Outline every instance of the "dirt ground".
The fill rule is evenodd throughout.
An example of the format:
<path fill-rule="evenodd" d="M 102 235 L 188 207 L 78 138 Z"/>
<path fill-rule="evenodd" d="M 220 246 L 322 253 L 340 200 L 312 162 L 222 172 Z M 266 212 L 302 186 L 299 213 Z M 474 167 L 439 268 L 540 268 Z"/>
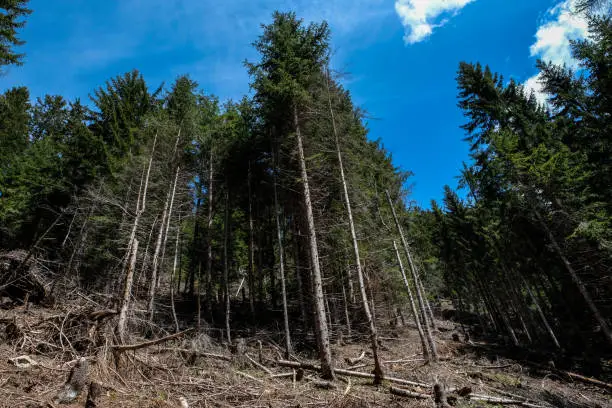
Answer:
<path fill-rule="evenodd" d="M 463 390 L 448 393 L 448 401 L 458 407 L 526 406 L 531 407 L 612 407 L 611 388 L 575 380 L 557 371 L 501 357 L 490 344 L 453 342 L 454 324 L 440 321 L 437 326 L 444 329 L 436 333 L 438 349 L 443 361 L 426 365 L 421 354 L 417 330 L 409 326 L 381 331 L 382 357 L 386 376 L 412 381 L 422 385 L 397 384 L 386 380 L 379 386 L 374 386 L 371 379 L 339 375 L 333 384 L 322 383 L 313 370 L 305 370 L 302 380 L 298 381 L 299 373 L 293 369 L 277 365 L 283 351 L 263 334 L 246 339 L 247 351 L 246 356 L 238 356 L 204 335 L 196 337 L 192 334 L 151 346 L 119 353 L 113 352 L 108 344 L 88 350 L 88 383 L 95 382 L 101 386 L 101 392 L 89 406 L 101 408 L 122 407 L 335 407 L 434 407 L 433 384 L 438 383 L 448 389 Z M 28 310 L 0 310 L 0 407 L 55 407 L 54 398 L 67 380 L 72 366 L 80 355 L 69 334 L 70 319 L 62 315 L 63 311 L 34 308 Z M 355 341 L 349 344 L 344 337 L 343 342 L 335 341 L 332 347 L 336 367 L 369 374 L 374 367 L 367 343 Z M 392 395 L 389 389 L 394 386 L 422 395 L 424 399 Z M 23 355 L 30 357 L 35 364 L 24 368 L 17 367 L 10 360 Z M 87 385 L 74 402 L 63 407 L 85 407 L 88 392 Z M 311 355 L 297 351 L 291 360 L 314 363 Z M 358 357 L 363 351 L 367 354 L 363 360 L 351 367 L 345 359 Z M 19 328 L 19 333 L 11 338 L 11 321 Z M 60 335 L 49 337 L 49 329 L 55 328 Z M 134 344 L 147 341 L 134 339 Z"/>

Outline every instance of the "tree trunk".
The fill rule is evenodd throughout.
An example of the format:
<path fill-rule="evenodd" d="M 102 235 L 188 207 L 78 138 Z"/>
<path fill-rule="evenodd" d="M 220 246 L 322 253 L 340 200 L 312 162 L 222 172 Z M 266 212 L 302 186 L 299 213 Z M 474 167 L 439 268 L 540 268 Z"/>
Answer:
<path fill-rule="evenodd" d="M 546 223 L 538 211 L 534 210 L 535 214 L 538 220 L 544 229 L 554 250 L 559 257 L 578 288 L 587 305 L 593 314 L 606 338 L 606 339 L 612 345 L 612 332 L 606 320 L 601 313 L 588 292 L 586 287 L 559 246 L 556 239 Z"/>
<path fill-rule="evenodd" d="M 323 378 L 328 379 L 334 379 L 328 329 L 325 313 L 325 306 L 322 279 L 320 268 L 315 225 L 309 186 L 304 152 L 298 117 L 297 106 L 293 106 L 293 111 L 298 153 L 299 158 L 303 191 L 303 198 L 306 211 L 310 252 L 312 263 L 312 268 L 311 270 L 314 289 L 314 298 L 316 317 L 317 315 L 316 323 L 318 327 L 319 337 L 319 351 L 321 363 L 321 373 Z"/>
<path fill-rule="evenodd" d="M 388 202 L 391 208 L 395 223 L 399 233 L 406 256 L 408 260 L 414 283 L 420 309 L 424 311 L 425 305 L 418 281 L 418 275 L 406 240 L 395 210 L 388 191 L 386 191 Z M 431 357 L 435 363 L 438 359 L 437 349 L 429 326 L 425 321 L 425 332 L 431 351 Z"/>
<path fill-rule="evenodd" d="M 252 178 L 251 163 L 249 160 L 248 175 L 248 199 L 249 215 L 249 242 L 248 277 L 249 299 L 249 305 L 252 319 L 255 317 L 255 307 L 254 303 L 255 293 L 254 264 L 254 227 L 252 203 L 252 189 L 251 184 Z"/>
<path fill-rule="evenodd" d="M 228 344 L 231 344 L 230 312 L 231 312 L 230 308 L 229 275 L 229 246 L 230 224 L 229 197 L 229 191 L 226 190 L 225 195 L 225 205 L 224 240 L 224 265 L 223 282 L 225 306 L 225 325 Z"/>
<path fill-rule="evenodd" d="M 178 165 L 175 172 L 175 176 L 172 189 L 172 193 L 170 199 L 166 224 L 163 241 L 161 252 L 161 259 L 160 263 L 163 265 L 165 257 L 166 246 L 167 242 L 169 229 L 172 216 L 173 208 L 175 197 L 176 189 L 178 181 L 180 171 L 180 167 Z M 159 287 L 161 280 L 161 274 L 158 274 L 157 286 Z"/>
<path fill-rule="evenodd" d="M 211 146 L 209 160 L 209 172 L 208 195 L 208 202 L 209 206 L 208 210 L 207 231 L 207 279 L 206 277 L 207 285 L 206 296 L 207 308 L 212 320 L 212 233 L 214 202 L 213 188 L 214 186 L 214 168 L 213 161 L 214 157 L 213 153 L 213 149 Z M 200 316 L 198 316 L 198 332 L 200 328 Z"/>
<path fill-rule="evenodd" d="M 424 333 L 414 299 L 414 297 L 408 281 L 400 254 L 395 240 L 394 239 L 393 244 L 397 259 L 401 273 L 409 298 L 411 309 L 420 338 L 424 357 L 425 360 L 429 360 L 429 350 L 427 344 L 426 337 Z"/>
<path fill-rule="evenodd" d="M 148 308 L 149 320 L 153 322 L 154 312 L 154 307 L 155 295 L 157 283 L 157 273 L 159 265 L 159 259 L 164 232 L 164 228 L 166 220 L 167 215 L 167 211 L 169 203 L 169 199 L 170 195 L 168 194 L 166 199 L 165 206 L 163 212 L 158 235 L 154 252 L 152 265 L 151 280 L 149 288 L 149 301 Z"/>
<path fill-rule="evenodd" d="M 125 279 L 124 290 L 120 311 L 117 329 L 117 333 L 119 338 L 122 343 L 125 343 L 126 339 L 126 334 L 127 316 L 129 308 L 134 272 L 137 258 L 138 244 L 138 240 L 134 239 L 132 246 L 132 250 L 131 257 Z"/>
<path fill-rule="evenodd" d="M 171 308 L 175 325 L 176 334 L 180 331 L 175 305 L 174 290 L 174 278 L 176 274 L 177 266 L 177 262 L 179 254 L 180 227 L 180 213 L 179 215 L 176 236 L 175 249 L 173 267 L 170 279 L 170 288 L 171 304 Z"/>
<path fill-rule="evenodd" d="M 538 313 L 548 333 L 556 347 L 559 349 L 561 348 L 560 344 L 555 334 L 538 302 L 531 289 L 530 286 L 521 275 L 521 278 L 526 289 L 535 306 Z"/>
<path fill-rule="evenodd" d="M 283 240 L 282 228 L 280 220 L 280 212 L 278 203 L 277 182 L 277 166 L 275 163 L 275 167 L 273 174 L 274 179 L 273 183 L 275 214 L 277 233 L 279 257 L 278 261 L 281 281 L 281 286 L 283 309 L 284 326 L 286 343 L 286 349 L 285 358 L 288 359 L 292 351 L 287 303 L 285 275 L 284 247 Z"/>
<path fill-rule="evenodd" d="M 331 94 L 329 84 L 329 71 L 328 69 L 327 87 L 329 108 L 336 148 L 337 157 L 345 204 L 350 230 L 353 247 L 357 276 L 361 294 L 363 307 L 369 327 L 371 344 L 375 367 L 374 370 L 374 384 L 380 384 L 384 375 L 383 370 L 378 353 L 378 338 L 376 326 L 371 312 L 365 285 L 356 231 L 353 219 L 351 205 L 343 164 L 339 138 L 336 126 L 333 108 L 332 107 Z"/>
<path fill-rule="evenodd" d="M 307 326 L 307 318 L 305 302 L 304 295 L 305 286 L 302 279 L 302 272 L 300 266 L 299 236 L 299 231 L 294 227 L 294 233 L 295 271 L 295 275 L 298 288 L 298 298 L 300 309 L 301 322 L 305 333 L 306 332 Z"/>
<path fill-rule="evenodd" d="M 350 313 L 349 312 L 348 301 L 345 288 L 343 282 L 342 287 L 342 289 L 344 305 L 344 309 L 346 322 L 347 330 L 347 336 L 350 340 L 352 336 L 351 327 Z"/>
<path fill-rule="evenodd" d="M 117 332 L 121 341 L 125 341 L 125 329 L 130 298 L 132 291 L 134 272 L 137 257 L 138 241 L 136 238 L 136 234 L 139 224 L 140 219 L 146 208 L 146 200 L 151 169 L 156 145 L 157 133 L 154 139 L 147 170 L 145 178 L 144 172 L 141 181 L 141 185 L 138 196 L 136 208 L 136 212 L 128 245 L 129 253 L 126 258 L 130 258 L 129 266 L 125 275 L 125 280 L 123 297 L 120 310 L 120 316 L 117 328 Z M 144 180 L 144 189 L 143 187 Z"/>

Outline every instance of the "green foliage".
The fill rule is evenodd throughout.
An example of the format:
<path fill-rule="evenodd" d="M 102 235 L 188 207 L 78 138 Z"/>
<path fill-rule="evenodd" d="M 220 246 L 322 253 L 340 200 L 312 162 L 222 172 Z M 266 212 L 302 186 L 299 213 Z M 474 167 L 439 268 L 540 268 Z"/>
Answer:
<path fill-rule="evenodd" d="M 18 38 L 18 30 L 24 27 L 26 23 L 25 19 L 32 11 L 26 7 L 30 0 L 0 0 L 0 69 L 5 66 L 10 65 L 23 65 L 24 54 L 18 53 L 13 49 L 26 43 Z"/>

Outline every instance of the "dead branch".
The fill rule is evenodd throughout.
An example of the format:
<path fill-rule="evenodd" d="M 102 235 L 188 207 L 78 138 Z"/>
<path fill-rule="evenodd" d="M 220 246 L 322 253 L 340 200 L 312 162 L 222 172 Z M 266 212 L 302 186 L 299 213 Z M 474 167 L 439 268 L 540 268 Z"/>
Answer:
<path fill-rule="evenodd" d="M 399 396 L 406 397 L 421 399 L 428 399 L 432 397 L 428 394 L 424 394 L 411 391 L 405 389 L 392 386 L 389 388 L 391 394 Z"/>
<path fill-rule="evenodd" d="M 247 354 L 249 353 L 244 353 L 245 357 L 253 364 L 267 373 L 267 374 L 272 375 L 273 375 L 273 372 L 269 369 L 263 365 L 256 361 Z"/>
<path fill-rule="evenodd" d="M 319 367 L 311 363 L 305 363 L 295 362 L 284 360 L 278 360 L 277 364 L 285 367 L 306 369 L 316 371 L 320 371 Z M 365 378 L 369 378 L 373 379 L 375 378 L 374 374 L 360 372 L 337 368 L 334 368 L 333 370 L 335 374 L 355 377 Z M 415 382 L 403 379 L 385 376 L 383 376 L 383 380 L 399 384 L 415 386 L 427 388 L 432 386 L 428 384 Z"/>
<path fill-rule="evenodd" d="M 120 351 L 135 350 L 148 347 L 155 345 L 180 337 L 194 329 L 189 329 L 184 331 L 167 336 L 154 340 L 146 342 L 136 344 L 126 345 L 114 345 L 110 347 L 115 350 Z"/>

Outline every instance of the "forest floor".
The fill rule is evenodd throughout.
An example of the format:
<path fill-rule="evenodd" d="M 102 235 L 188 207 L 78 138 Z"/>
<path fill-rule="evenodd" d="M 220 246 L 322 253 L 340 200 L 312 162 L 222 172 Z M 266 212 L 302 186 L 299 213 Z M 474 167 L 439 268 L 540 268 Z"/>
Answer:
<path fill-rule="evenodd" d="M 76 352 L 79 346 L 71 343 L 79 314 L 62 310 L 32 307 L 27 310 L 16 308 L 0 311 L 0 407 L 58 407 L 52 400 L 66 381 L 79 354 L 88 356 L 88 382 L 97 382 L 102 392 L 87 406 L 100 408 L 121 407 L 357 407 L 434 407 L 433 384 L 440 384 L 449 390 L 447 401 L 458 407 L 524 406 L 531 407 L 611 407 L 611 387 L 577 380 L 553 368 L 502 357 L 492 343 L 453 341 L 454 322 L 437 321 L 436 343 L 443 361 L 426 365 L 421 355 L 418 332 L 410 326 L 381 330 L 382 357 L 386 376 L 416 382 L 413 386 L 385 380 L 382 385 L 374 386 L 371 379 L 341 375 L 332 383 L 321 382 L 316 371 L 306 369 L 298 382 L 300 371 L 280 365 L 282 349 L 263 332 L 246 339 L 246 355 L 235 354 L 205 335 L 197 337 L 193 332 L 158 344 L 119 353 L 112 351 L 108 341 L 89 355 Z M 373 364 L 367 341 L 346 342 L 346 336 L 343 342 L 335 341 L 332 347 L 336 367 L 356 372 L 371 373 Z M 317 364 L 312 353 L 296 352 L 290 360 Z M 86 386 L 77 399 L 64 407 L 84 407 L 88 392 Z M 10 360 L 25 355 L 33 361 L 29 367 L 18 367 Z M 410 391 L 414 396 L 397 396 L 390 392 L 392 387 Z M 358 363 L 350 367 L 348 360 L 360 356 L 363 351 L 366 356 Z M 145 339 L 132 339 L 134 343 L 145 343 Z"/>

